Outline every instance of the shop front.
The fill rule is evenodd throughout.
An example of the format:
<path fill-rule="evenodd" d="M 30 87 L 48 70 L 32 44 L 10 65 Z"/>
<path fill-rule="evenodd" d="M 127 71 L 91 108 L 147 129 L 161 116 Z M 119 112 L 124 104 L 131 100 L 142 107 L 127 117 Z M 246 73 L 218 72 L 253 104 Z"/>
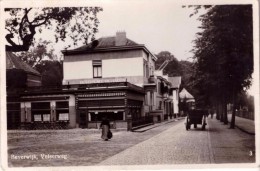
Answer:
<path fill-rule="evenodd" d="M 99 128 L 101 121 L 106 117 L 110 122 L 111 128 L 118 129 L 123 129 L 132 130 L 132 121 L 142 117 L 143 109 L 143 101 L 144 95 L 143 91 L 139 92 L 129 88 L 120 88 L 114 89 L 99 89 L 75 94 L 76 99 L 75 104 L 76 102 L 77 118 L 77 127 L 84 128 Z"/>

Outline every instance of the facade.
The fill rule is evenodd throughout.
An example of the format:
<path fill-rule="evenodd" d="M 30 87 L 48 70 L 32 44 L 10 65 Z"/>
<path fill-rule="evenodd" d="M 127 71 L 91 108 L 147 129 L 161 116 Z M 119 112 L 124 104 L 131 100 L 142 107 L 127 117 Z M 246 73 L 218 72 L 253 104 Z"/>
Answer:
<path fill-rule="evenodd" d="M 174 117 L 180 116 L 179 115 L 179 91 L 181 83 L 181 77 L 179 76 L 175 76 L 177 77 L 170 77 L 168 78 L 172 85 L 172 94 L 173 106 L 174 104 L 173 109 Z"/>
<path fill-rule="evenodd" d="M 156 109 L 156 98 L 155 94 L 156 90 L 156 84 L 151 82 L 151 77 L 154 77 L 155 62 L 157 58 L 142 44 L 138 44 L 127 38 L 125 32 L 117 32 L 115 37 L 109 37 L 101 38 L 89 44 L 76 49 L 63 51 L 64 57 L 64 78 L 63 85 L 78 84 L 104 83 L 125 81 L 129 83 L 137 86 L 143 89 L 144 93 L 142 100 L 138 102 L 142 106 L 140 110 L 133 115 L 133 123 L 146 122 L 145 120 L 151 120 L 150 112 Z M 98 113 L 100 112 L 96 111 L 94 112 Z"/>
<path fill-rule="evenodd" d="M 161 71 L 155 71 L 155 62 L 157 59 L 144 45 L 138 44 L 127 38 L 125 32 L 117 32 L 115 37 L 107 37 L 101 38 L 81 47 L 75 49 L 61 51 L 64 55 L 63 68 L 64 77 L 62 86 L 54 88 L 32 87 L 19 92 L 19 103 L 16 107 L 20 112 L 20 118 L 21 126 L 29 129 L 35 129 L 54 128 L 58 127 L 65 128 L 97 128 L 103 117 L 107 117 L 111 122 L 113 128 L 123 128 L 129 130 L 149 124 L 166 120 L 174 115 L 174 105 L 172 83 L 168 80 L 168 76 L 163 75 Z"/>
<path fill-rule="evenodd" d="M 7 84 L 7 89 L 15 88 L 20 87 L 24 87 L 22 88 L 36 86 L 41 86 L 41 77 L 40 73 L 31 67 L 26 63 L 24 62 L 14 54 L 11 52 L 6 52 L 6 64 Z"/>
<path fill-rule="evenodd" d="M 18 128 L 21 122 L 21 104 L 20 99 L 19 92 L 22 91 L 28 87 L 36 86 L 40 86 L 41 84 L 41 76 L 39 72 L 35 70 L 16 56 L 16 55 L 11 52 L 6 51 L 6 88 L 8 96 L 7 97 L 7 125 L 8 129 L 14 129 Z"/>
<path fill-rule="evenodd" d="M 179 94 L 180 100 L 180 102 L 184 102 L 187 103 L 189 109 L 193 108 L 194 106 L 195 108 L 195 99 L 184 87 Z"/>
<path fill-rule="evenodd" d="M 46 90 L 38 88 L 32 88 L 20 94 L 21 98 L 21 123 L 37 123 L 37 127 L 43 127 L 43 124 L 50 123 L 56 127 L 63 123 L 68 128 L 74 128 L 78 127 L 83 128 L 97 128 L 103 116 L 107 116 L 112 123 L 114 128 L 132 128 L 132 119 L 141 113 L 144 92 L 141 88 L 126 82 L 118 82 L 114 83 L 100 83 L 96 84 L 63 86 L 58 89 L 46 89 Z"/>

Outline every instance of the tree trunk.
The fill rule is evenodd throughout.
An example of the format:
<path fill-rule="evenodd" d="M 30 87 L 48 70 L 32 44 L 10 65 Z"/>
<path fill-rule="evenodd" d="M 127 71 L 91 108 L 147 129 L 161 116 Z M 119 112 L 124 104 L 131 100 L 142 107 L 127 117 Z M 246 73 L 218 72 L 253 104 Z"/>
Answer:
<path fill-rule="evenodd" d="M 229 124 L 228 123 L 227 112 L 227 101 L 224 97 L 223 110 L 224 108 L 223 115 L 223 120 L 225 125 Z"/>
<path fill-rule="evenodd" d="M 219 106 L 220 118 L 220 122 L 223 122 L 223 103 L 221 99 L 221 103 L 220 101 Z"/>
<path fill-rule="evenodd" d="M 219 106 L 219 102 L 217 102 L 216 105 L 216 119 L 219 120 L 220 120 L 220 115 Z"/>
<path fill-rule="evenodd" d="M 236 108 L 236 97 L 234 89 L 233 92 L 233 98 L 232 96 L 233 100 L 232 98 L 233 103 L 232 114 L 230 126 L 230 129 L 234 129 L 235 127 L 235 122 Z"/>

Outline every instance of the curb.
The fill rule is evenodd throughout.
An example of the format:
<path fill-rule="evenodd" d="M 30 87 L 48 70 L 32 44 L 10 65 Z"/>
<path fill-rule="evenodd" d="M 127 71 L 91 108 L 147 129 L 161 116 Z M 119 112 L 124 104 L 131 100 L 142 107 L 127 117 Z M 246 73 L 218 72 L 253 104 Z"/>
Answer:
<path fill-rule="evenodd" d="M 158 127 L 169 123 L 178 121 L 185 118 L 186 117 L 180 117 L 182 118 L 178 118 L 165 122 L 163 122 L 158 125 L 156 125 L 150 128 L 144 129 L 146 130 L 140 130 L 142 131 L 139 130 L 138 132 L 138 129 L 134 130 L 132 130 L 132 132 L 143 133 L 144 132 L 152 129 Z"/>
<path fill-rule="evenodd" d="M 244 132 L 250 135 L 255 135 L 255 133 L 250 132 L 236 125 L 234 126 L 237 128 L 243 132 Z"/>

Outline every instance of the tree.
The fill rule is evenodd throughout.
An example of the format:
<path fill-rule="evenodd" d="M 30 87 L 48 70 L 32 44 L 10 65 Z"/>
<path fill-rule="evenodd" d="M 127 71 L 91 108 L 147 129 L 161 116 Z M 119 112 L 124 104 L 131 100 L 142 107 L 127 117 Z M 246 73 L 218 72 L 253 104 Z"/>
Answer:
<path fill-rule="evenodd" d="M 34 68 L 35 68 L 35 66 L 39 64 L 44 60 L 57 60 L 58 58 L 56 54 L 54 53 L 54 49 L 52 46 L 48 46 L 52 43 L 49 41 L 47 41 L 40 39 L 39 42 L 32 45 L 28 51 L 17 52 L 16 55 L 20 58 L 25 62 Z"/>
<path fill-rule="evenodd" d="M 34 39 L 36 34 L 42 33 L 43 29 L 49 29 L 54 31 L 56 43 L 60 40 L 64 41 L 68 37 L 70 37 L 75 45 L 76 45 L 78 41 L 83 41 L 88 42 L 90 39 L 94 41 L 94 36 L 98 29 L 99 20 L 97 19 L 97 13 L 103 10 L 99 7 L 55 7 L 53 8 L 5 8 L 5 12 L 10 16 L 5 20 L 5 28 L 8 32 L 5 37 L 7 42 L 6 49 L 8 51 L 17 52 L 24 51 L 28 51 L 30 46 L 34 43 Z"/>
<path fill-rule="evenodd" d="M 253 40 L 252 5 L 219 5 L 210 7 L 206 13 L 200 16 L 199 20 L 202 22 L 202 32 L 197 33 L 197 37 L 194 48 L 195 70 L 193 77 L 194 79 L 194 86 L 200 91 L 198 91 L 202 100 L 207 101 L 218 107 L 217 111 L 222 113 L 218 115 L 222 121 L 227 122 L 226 105 L 229 100 L 236 106 L 238 94 L 250 87 L 251 83 L 253 68 Z M 235 106 L 232 113 L 232 118 L 230 128 L 234 128 L 235 124 Z"/>
<path fill-rule="evenodd" d="M 41 73 L 42 77 L 42 86 L 45 87 L 58 87 L 62 85 L 63 76 L 63 72 L 62 63 L 58 61 L 55 61 L 45 60 L 35 66 L 36 69 Z"/>

